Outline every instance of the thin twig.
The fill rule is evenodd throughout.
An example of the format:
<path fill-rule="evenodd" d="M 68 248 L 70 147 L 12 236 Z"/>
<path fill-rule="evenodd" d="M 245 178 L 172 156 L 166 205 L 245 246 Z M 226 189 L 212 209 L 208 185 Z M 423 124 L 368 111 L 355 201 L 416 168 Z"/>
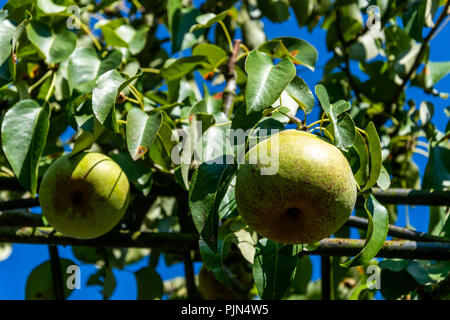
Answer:
<path fill-rule="evenodd" d="M 351 88 L 355 94 L 357 100 L 361 100 L 361 93 L 358 87 L 353 78 L 350 68 L 350 62 L 349 55 L 347 49 L 349 45 L 349 43 L 344 40 L 342 31 L 341 26 L 341 19 L 340 12 L 338 9 L 336 12 L 336 22 L 337 32 L 338 38 L 342 44 L 342 52 L 344 60 L 344 65 L 343 70 L 347 76 L 349 81 L 349 84 Z"/>
<path fill-rule="evenodd" d="M 401 84 L 397 88 L 388 106 L 389 109 L 387 111 L 388 114 L 392 114 L 394 110 L 394 107 L 397 103 L 401 93 L 403 92 L 408 82 L 416 71 L 419 66 L 421 65 L 422 59 L 425 53 L 429 43 L 438 29 L 441 24 L 444 20 L 449 14 L 448 10 L 450 5 L 450 1 L 447 1 L 445 6 L 441 14 L 436 23 L 424 40 L 413 64 L 411 68 L 407 74 L 403 78 Z"/>
<path fill-rule="evenodd" d="M 234 42 L 233 48 L 230 55 L 227 65 L 226 72 L 225 71 L 226 86 L 224 92 L 224 110 L 225 114 L 229 116 L 232 110 L 234 98 L 236 93 L 236 79 L 237 77 L 235 68 L 237 56 L 238 56 L 241 40 L 237 38 Z"/>

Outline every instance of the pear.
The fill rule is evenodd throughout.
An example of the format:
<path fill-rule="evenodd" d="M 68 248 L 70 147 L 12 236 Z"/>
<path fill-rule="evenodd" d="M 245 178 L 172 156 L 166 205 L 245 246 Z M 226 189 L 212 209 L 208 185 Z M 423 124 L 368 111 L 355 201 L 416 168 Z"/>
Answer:
<path fill-rule="evenodd" d="M 100 153 L 90 153 L 82 152 L 71 157 L 66 155 L 56 160 L 45 173 L 39 188 L 39 200 L 43 214 L 49 223 L 58 231 L 73 238 L 88 239 L 99 237 L 112 229 L 122 218 L 128 207 L 130 195 L 130 186 L 126 175 L 118 164 L 107 156 Z"/>
<path fill-rule="evenodd" d="M 339 149 L 315 135 L 303 131 L 293 130 L 284 130 L 267 138 L 250 149 L 246 156 L 245 164 L 241 164 L 237 173 L 235 195 L 237 208 L 245 222 L 262 236 L 277 242 L 289 244 L 302 244 L 313 243 L 329 236 L 338 230 L 346 221 L 351 214 L 356 201 L 357 187 L 350 165 Z M 268 166 L 276 167 L 276 172 L 263 172 Z"/>
<path fill-rule="evenodd" d="M 198 279 L 199 283 L 197 288 L 199 292 L 205 300 L 244 300 L 248 299 L 248 291 L 252 288 L 253 280 L 251 273 L 244 268 L 241 264 L 232 265 L 231 271 L 240 283 L 241 289 L 234 285 L 232 289 L 216 279 L 214 273 L 206 269 L 207 268 L 203 265 L 199 272 Z"/>

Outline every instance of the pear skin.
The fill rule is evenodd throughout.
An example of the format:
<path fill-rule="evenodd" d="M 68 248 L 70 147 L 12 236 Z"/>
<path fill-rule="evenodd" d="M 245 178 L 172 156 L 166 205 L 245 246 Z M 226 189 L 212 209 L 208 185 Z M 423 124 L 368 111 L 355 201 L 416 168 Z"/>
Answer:
<path fill-rule="evenodd" d="M 237 176 L 235 194 L 237 208 L 246 223 L 262 236 L 278 242 L 289 244 L 302 244 L 313 243 L 329 236 L 335 232 L 347 221 L 355 205 L 357 194 L 357 186 L 350 165 L 340 150 L 333 145 L 312 134 L 303 131 L 293 130 L 285 130 L 271 136 L 250 149 L 246 156 L 246 163 L 240 165 Z M 270 164 L 276 157 L 278 161 L 278 169 L 275 174 L 261 174 L 262 170 Z M 258 159 L 250 163 L 249 159 Z"/>
<path fill-rule="evenodd" d="M 39 200 L 43 214 L 49 223 L 58 231 L 73 238 L 88 239 L 99 237 L 112 229 L 122 218 L 128 207 L 130 195 L 130 185 L 127 177 L 119 165 L 107 156 L 100 153 L 91 153 L 83 152 L 71 157 L 66 155 L 58 159 L 48 168 L 42 180 L 39 191 Z"/>

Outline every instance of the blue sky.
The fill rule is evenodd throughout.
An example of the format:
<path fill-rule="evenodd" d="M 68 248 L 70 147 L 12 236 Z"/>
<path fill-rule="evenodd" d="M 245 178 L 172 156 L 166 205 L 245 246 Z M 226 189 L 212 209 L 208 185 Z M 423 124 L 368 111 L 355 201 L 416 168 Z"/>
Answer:
<path fill-rule="evenodd" d="M 14 244 L 12 255 L 6 260 L 0 262 L 0 299 L 23 299 L 26 280 L 28 275 L 36 266 L 49 259 L 47 245 L 36 245 Z M 322 79 L 323 67 L 332 54 L 327 51 L 325 40 L 326 32 L 319 28 L 315 28 L 311 34 L 306 28 L 299 28 L 295 18 L 291 11 L 291 18 L 283 23 L 272 23 L 265 18 L 263 19 L 265 31 L 269 39 L 281 36 L 291 36 L 303 39 L 314 45 L 319 53 L 319 57 L 315 73 L 299 66 L 299 74 L 308 84 L 311 88 Z M 128 266 L 123 270 L 113 270 L 117 280 L 117 288 L 110 299 L 136 299 L 136 285 L 133 272 L 147 265 L 147 258 L 139 262 Z M 420 89 L 410 88 L 407 92 L 408 96 L 414 99 L 417 106 L 422 101 L 434 102 L 435 112 L 432 120 L 439 130 L 443 131 L 448 120 L 444 112 L 444 108 L 450 105 L 449 101 L 440 99 L 424 94 Z M 94 266 L 79 263 L 81 270 L 82 288 L 73 292 L 69 299 L 101 299 L 99 287 L 85 286 L 86 281 L 95 270 Z M 431 44 L 430 61 L 446 61 L 450 60 L 447 43 L 450 38 L 450 26 L 446 27 L 433 40 Z M 409 207 L 409 214 L 410 224 L 419 231 L 427 232 L 429 212 L 427 207 Z M 169 267 L 165 265 L 164 259 L 160 259 L 157 269 L 163 280 L 170 279 L 176 276 L 184 276 L 184 269 L 180 263 Z M 312 255 L 313 267 L 313 279 L 320 278 L 320 258 Z M 446 77 L 436 85 L 436 89 L 447 93 L 450 89 L 450 77 Z M 60 257 L 68 258 L 78 262 L 73 255 L 70 247 L 59 246 Z M 415 154 L 414 159 L 419 166 L 422 177 L 427 160 L 423 155 Z M 400 205 L 397 225 L 405 226 L 405 207 Z M 158 37 L 163 38 L 169 36 L 164 26 L 160 26 L 158 30 Z M 350 69 L 358 75 L 358 68 L 356 64 L 352 64 Z M 199 270 L 201 263 L 195 263 L 195 273 Z M 358 233 L 354 230 L 351 236 L 358 237 Z M 196 6 L 205 1 L 193 1 Z M 0 8 L 7 2 L 0 0 Z M 318 107 L 312 117 L 317 118 Z M 217 90 L 223 89 L 219 87 L 211 89 Z M 69 130 L 66 136 L 74 132 Z M 377 298 L 381 297 L 378 293 Z M 238 32 L 236 37 L 240 36 Z"/>

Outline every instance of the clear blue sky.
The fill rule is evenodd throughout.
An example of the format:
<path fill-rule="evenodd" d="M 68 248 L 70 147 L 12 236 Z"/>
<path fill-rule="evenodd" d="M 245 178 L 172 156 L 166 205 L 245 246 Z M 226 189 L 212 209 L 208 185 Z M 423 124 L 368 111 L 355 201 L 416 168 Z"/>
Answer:
<path fill-rule="evenodd" d="M 0 299 L 23 299 L 26 280 L 28 275 L 36 266 L 49 259 L 47 245 L 35 245 L 13 244 L 13 254 L 7 260 L 0 262 Z M 299 66 L 299 73 L 312 89 L 322 78 L 323 67 L 332 54 L 328 52 L 325 43 L 326 32 L 319 28 L 315 28 L 313 33 L 309 33 L 306 28 L 299 28 L 291 11 L 291 18 L 283 23 L 272 23 L 265 18 L 263 20 L 266 33 L 269 39 L 281 36 L 291 36 L 303 39 L 314 45 L 319 52 L 319 56 L 315 73 Z M 123 270 L 114 270 L 117 282 L 117 287 L 111 299 L 136 299 L 136 285 L 133 272 L 147 265 L 147 258 L 139 262 L 128 266 Z M 76 260 L 70 248 L 59 246 L 60 257 L 71 259 L 80 264 L 82 280 L 82 288 L 73 292 L 69 299 L 101 299 L 100 288 L 93 286 L 85 286 L 87 279 L 97 269 L 92 265 L 85 265 Z M 408 96 L 414 99 L 417 106 L 422 101 L 430 101 L 434 103 L 435 111 L 433 122 L 439 130 L 443 131 L 447 122 L 447 118 L 444 113 L 444 108 L 450 104 L 448 100 L 443 100 L 424 94 L 420 89 L 412 88 L 408 90 Z M 450 38 L 450 26 L 446 26 L 432 42 L 430 57 L 430 61 L 450 61 L 448 42 Z M 428 207 L 409 207 L 410 224 L 418 230 L 426 232 L 428 227 Z M 157 269 L 163 280 L 184 275 L 183 266 L 178 264 L 169 267 L 164 264 L 164 259 L 160 259 Z M 312 255 L 313 267 L 313 279 L 320 278 L 320 258 Z M 436 85 L 437 90 L 445 92 L 450 90 L 450 77 L 446 77 Z M 419 166 L 421 175 L 423 174 L 427 159 L 423 156 L 416 154 L 413 158 Z M 404 206 L 400 206 L 397 225 L 405 226 L 405 213 Z M 164 38 L 168 36 L 167 30 L 161 25 L 158 30 L 158 37 Z M 199 0 L 193 0 L 196 7 L 205 1 Z M 195 263 L 195 273 L 199 270 L 201 263 Z M 65 138 L 73 133 L 73 130 L 67 130 Z M 351 66 L 354 73 L 358 69 L 356 64 Z M 353 231 L 351 236 L 358 237 L 357 231 Z M 0 7 L 3 7 L 6 1 L 0 0 Z M 211 88 L 217 92 L 223 87 Z M 313 117 L 317 117 L 317 109 Z M 34 208 L 37 213 L 39 208 Z M 377 298 L 381 298 L 378 293 Z"/>

